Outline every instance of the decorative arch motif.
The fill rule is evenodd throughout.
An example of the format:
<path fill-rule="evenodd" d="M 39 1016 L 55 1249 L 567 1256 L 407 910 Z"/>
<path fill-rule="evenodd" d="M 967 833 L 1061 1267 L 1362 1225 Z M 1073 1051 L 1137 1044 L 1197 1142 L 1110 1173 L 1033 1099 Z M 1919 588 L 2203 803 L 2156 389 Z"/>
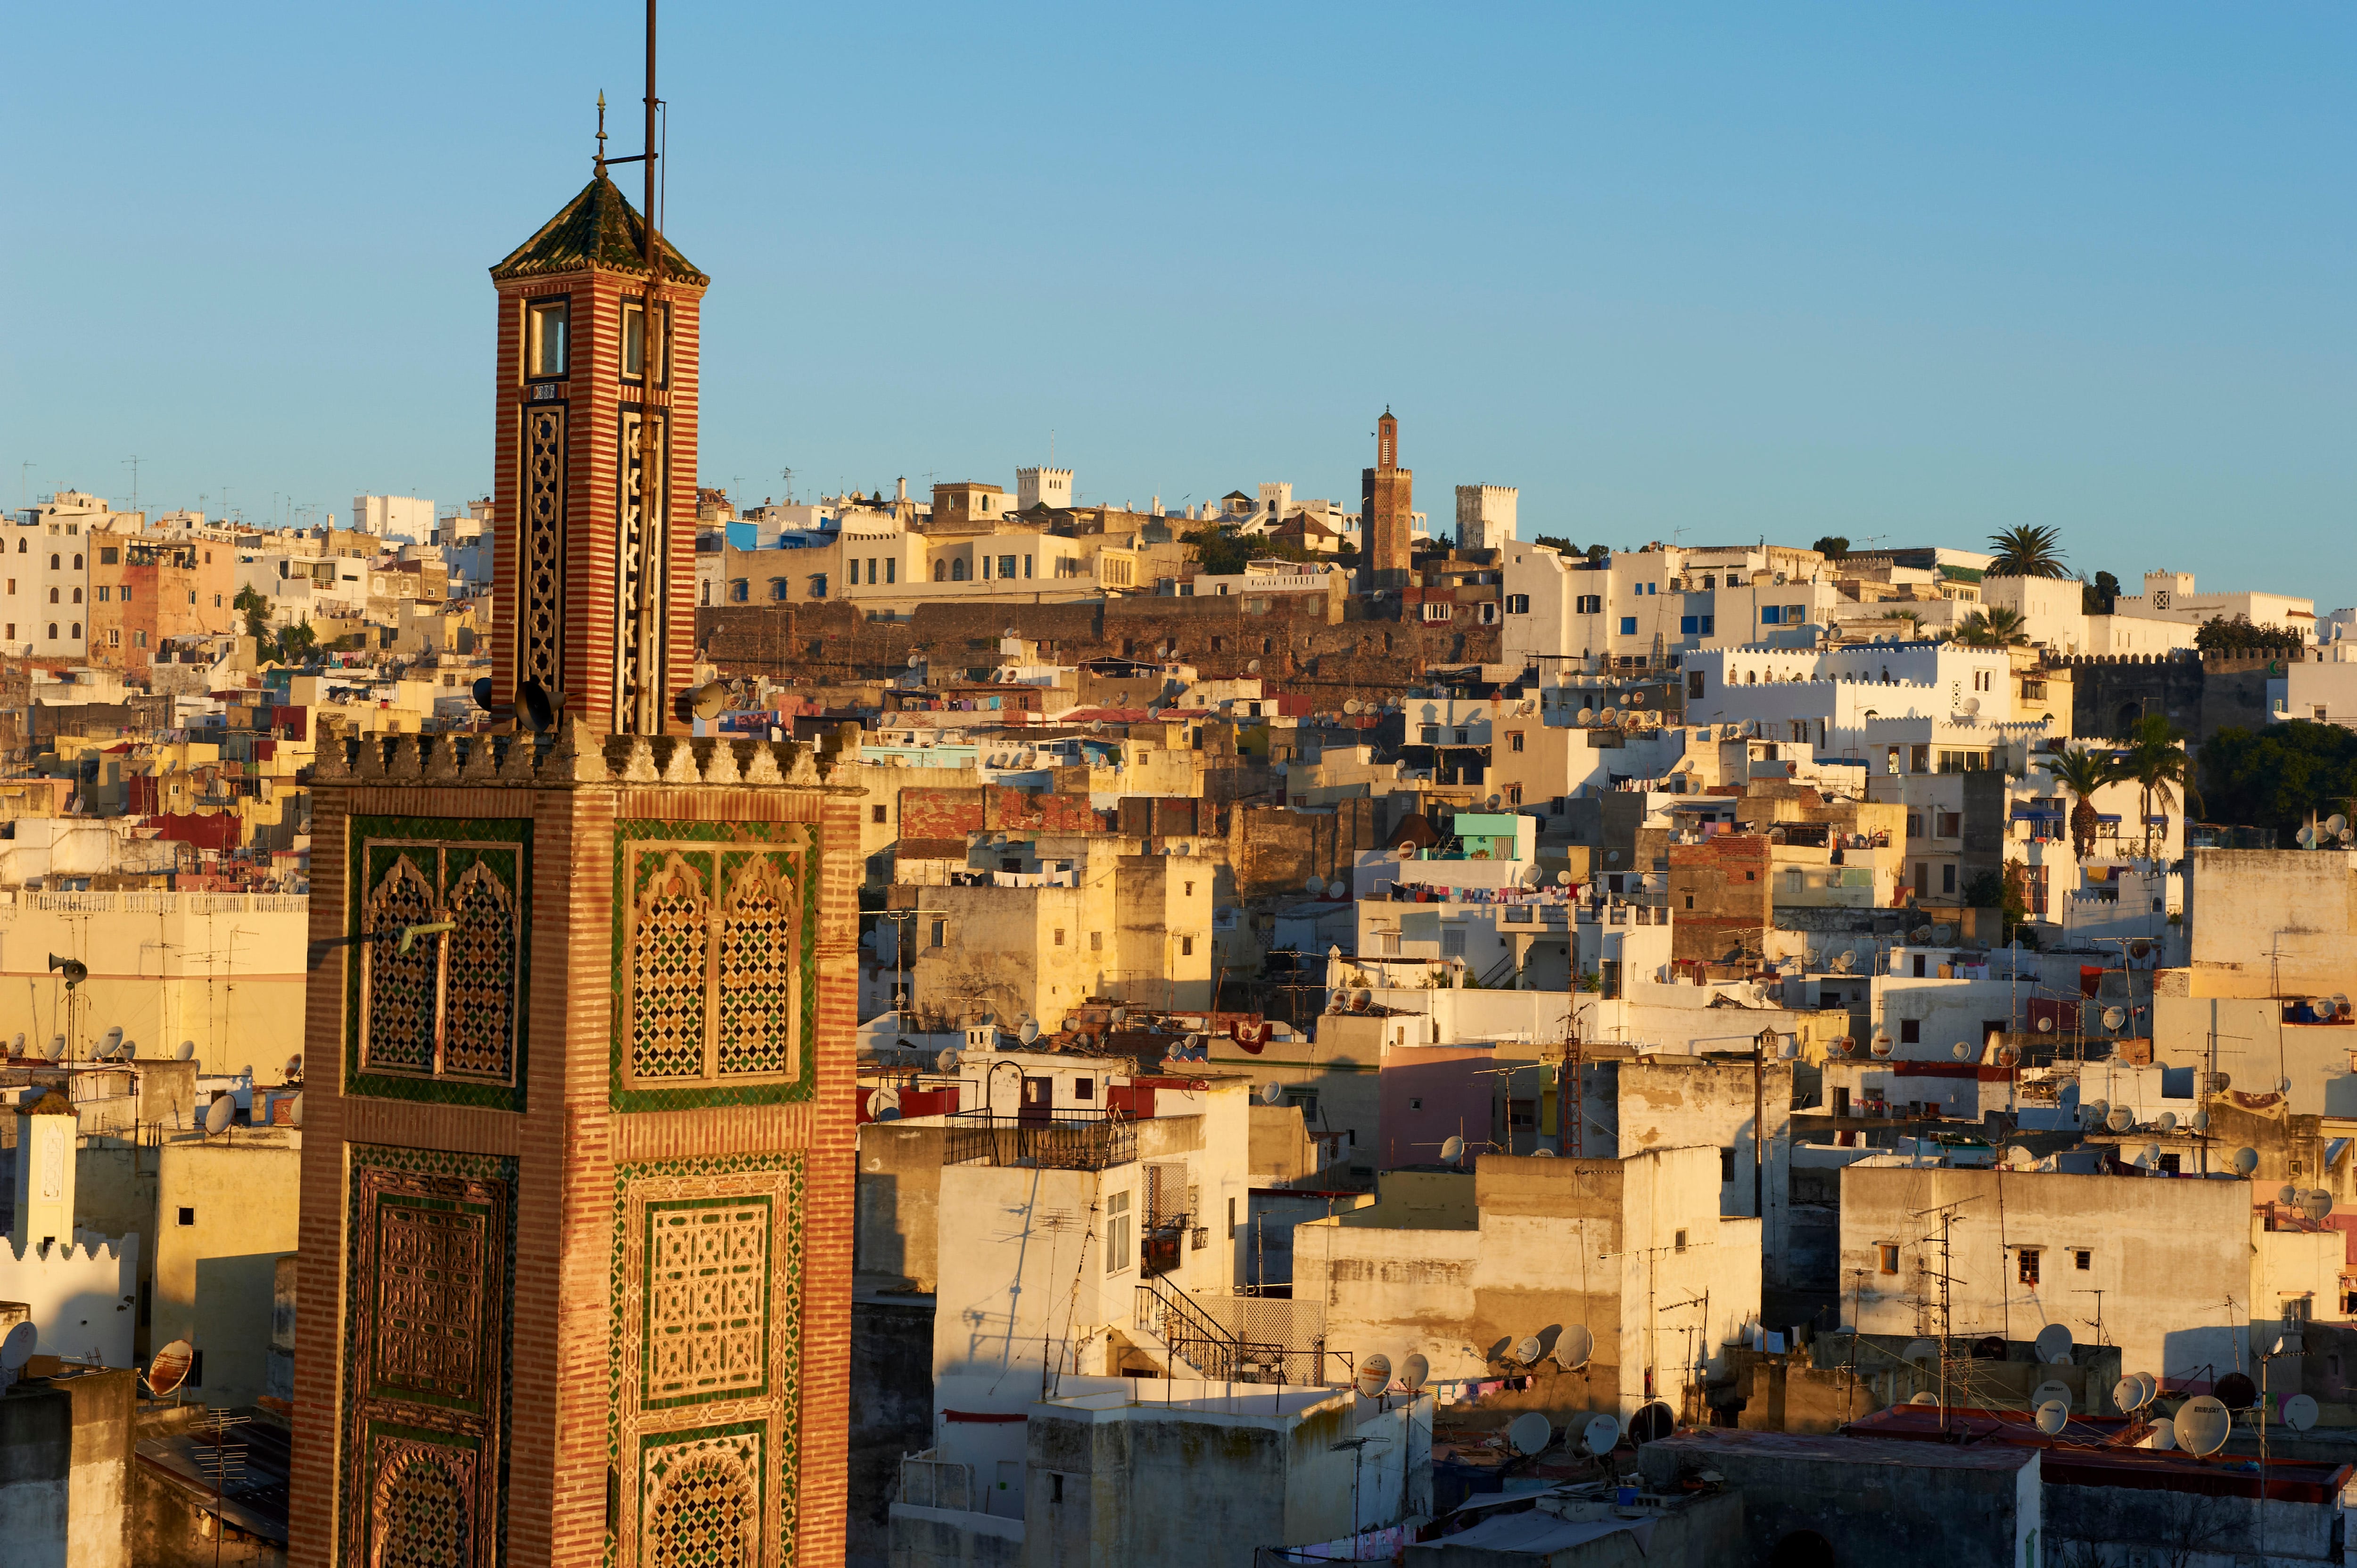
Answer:
<path fill-rule="evenodd" d="M 364 1064 L 369 1069 L 430 1074 L 436 1062 L 441 944 L 432 940 L 416 941 L 404 953 L 395 940 L 369 941 L 364 961 Z M 400 854 L 368 896 L 364 930 L 374 933 L 439 921 L 438 902 L 432 883 L 408 854 Z"/>
<path fill-rule="evenodd" d="M 471 1468 L 470 1456 L 461 1450 L 426 1444 L 382 1443 L 371 1503 L 370 1568 L 464 1568 L 470 1561 L 471 1522 L 468 1497 L 472 1480 L 459 1474 L 460 1468 Z"/>
<path fill-rule="evenodd" d="M 637 1079 L 700 1078 L 705 1074 L 706 993 L 711 960 L 709 862 L 695 865 L 673 850 L 647 874 L 635 901 L 631 959 L 630 1052 L 633 1074 Z"/>
<path fill-rule="evenodd" d="M 647 1568 L 752 1568 L 767 1560 L 759 1546 L 762 1512 L 760 1480 L 760 1434 L 757 1431 L 703 1435 L 682 1444 L 650 1447 L 646 1455 L 646 1509 L 640 1562 Z"/>
<path fill-rule="evenodd" d="M 518 972 L 515 893 L 479 861 L 463 873 L 449 895 L 447 915 L 456 926 L 448 938 L 450 960 L 447 983 L 447 1028 L 441 1069 L 447 1075 L 506 1082 L 511 1079 Z"/>
<path fill-rule="evenodd" d="M 797 1069 L 800 1004 L 799 889 L 782 857 L 761 853 L 726 855 L 729 884 L 722 928 L 718 983 L 720 1015 L 718 1072 L 722 1075 L 791 1073 Z"/>

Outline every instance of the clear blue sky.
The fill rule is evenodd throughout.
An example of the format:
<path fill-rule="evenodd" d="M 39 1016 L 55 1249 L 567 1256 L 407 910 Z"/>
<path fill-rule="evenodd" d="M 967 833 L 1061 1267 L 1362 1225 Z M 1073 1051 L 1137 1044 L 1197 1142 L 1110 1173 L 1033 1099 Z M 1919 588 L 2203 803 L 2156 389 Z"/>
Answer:
<path fill-rule="evenodd" d="M 666 18 L 673 238 L 716 281 L 706 304 L 704 479 L 749 495 L 887 486 L 900 474 L 1002 482 L 1055 448 L 1089 499 L 1203 499 L 1268 478 L 1352 501 L 1376 413 L 1394 407 L 1424 508 L 1446 519 L 1455 483 L 1520 485 L 1523 532 L 1612 544 L 1846 535 L 1973 544 L 1998 525 L 2054 523 L 2081 569 L 2192 568 L 2206 585 L 2312 591 L 2326 607 L 2355 602 L 2352 272 L 2357 13 L 2344 5 L 2041 6 L 784 6 L 678 5 Z M 490 265 L 587 179 L 596 91 L 619 104 L 617 151 L 631 150 L 640 76 L 637 7 L 464 5 L 21 6 L 10 16 L 1 275 L 13 308 L 0 363 L 0 495 L 73 485 L 124 498 L 139 453 L 142 500 L 268 514 L 274 493 L 342 514 L 356 490 L 479 496 L 490 483 Z"/>

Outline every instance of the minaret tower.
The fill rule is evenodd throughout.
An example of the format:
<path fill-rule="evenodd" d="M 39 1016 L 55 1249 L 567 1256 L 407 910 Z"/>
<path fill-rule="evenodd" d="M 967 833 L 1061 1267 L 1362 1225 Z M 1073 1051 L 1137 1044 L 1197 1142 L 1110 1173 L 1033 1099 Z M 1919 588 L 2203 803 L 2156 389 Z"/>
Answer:
<path fill-rule="evenodd" d="M 288 1554 L 291 1568 L 644 1568 L 685 1563 L 801 1568 L 843 1561 L 848 1431 L 860 816 L 856 728 L 817 745 L 691 729 L 678 712 L 692 658 L 697 317 L 706 277 L 646 230 L 599 158 L 587 188 L 494 270 L 499 628 L 494 703 L 513 720 L 476 732 L 357 736 L 324 718 L 314 761 L 297 1326 Z M 692 704 L 708 719 L 726 699 L 715 689 Z"/>
<path fill-rule="evenodd" d="M 675 710 L 693 662 L 700 301 L 710 280 L 658 235 L 651 249 L 643 220 L 608 174 L 600 98 L 599 153 L 589 185 L 490 272 L 497 288 L 496 611 L 494 704 L 529 724 L 540 710 L 579 717 L 595 734 L 684 733 Z"/>
<path fill-rule="evenodd" d="M 1378 424 L 1376 466 L 1362 471 L 1361 520 L 1369 587 L 1394 588 L 1406 585 L 1410 569 L 1410 545 L 1413 524 L 1412 470 L 1398 466 L 1398 423 L 1387 406 Z"/>

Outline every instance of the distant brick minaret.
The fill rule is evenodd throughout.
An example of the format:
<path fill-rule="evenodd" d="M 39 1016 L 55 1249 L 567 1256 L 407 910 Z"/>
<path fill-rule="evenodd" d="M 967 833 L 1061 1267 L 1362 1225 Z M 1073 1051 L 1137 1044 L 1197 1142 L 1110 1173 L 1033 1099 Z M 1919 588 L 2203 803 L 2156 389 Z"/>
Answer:
<path fill-rule="evenodd" d="M 1398 466 L 1398 424 L 1388 406 L 1378 423 L 1376 465 L 1362 471 L 1361 509 L 1363 536 L 1366 542 L 1365 564 L 1371 585 L 1378 588 L 1405 585 L 1409 572 L 1413 504 L 1412 470 Z"/>
<path fill-rule="evenodd" d="M 710 280 L 658 235 L 661 263 L 652 356 L 644 325 L 643 222 L 599 164 L 589 185 L 490 273 L 498 290 L 495 703 L 504 709 L 533 682 L 597 733 L 683 733 L 673 704 L 688 680 L 693 656 L 700 300 Z M 651 464 L 641 464 L 638 425 L 654 420 Z"/>

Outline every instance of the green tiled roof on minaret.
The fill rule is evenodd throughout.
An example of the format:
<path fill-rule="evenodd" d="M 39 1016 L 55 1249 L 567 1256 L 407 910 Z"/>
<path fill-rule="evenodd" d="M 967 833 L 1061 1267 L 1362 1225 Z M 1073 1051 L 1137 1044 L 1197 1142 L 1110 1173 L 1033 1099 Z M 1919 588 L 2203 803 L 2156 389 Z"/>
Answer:
<path fill-rule="evenodd" d="M 588 185 L 528 241 L 490 270 L 494 281 L 581 271 L 593 268 L 631 275 L 643 275 L 644 231 L 640 217 L 601 167 Z M 701 285 L 711 282 L 664 239 L 660 241 L 665 259 L 664 275 L 667 279 Z"/>

